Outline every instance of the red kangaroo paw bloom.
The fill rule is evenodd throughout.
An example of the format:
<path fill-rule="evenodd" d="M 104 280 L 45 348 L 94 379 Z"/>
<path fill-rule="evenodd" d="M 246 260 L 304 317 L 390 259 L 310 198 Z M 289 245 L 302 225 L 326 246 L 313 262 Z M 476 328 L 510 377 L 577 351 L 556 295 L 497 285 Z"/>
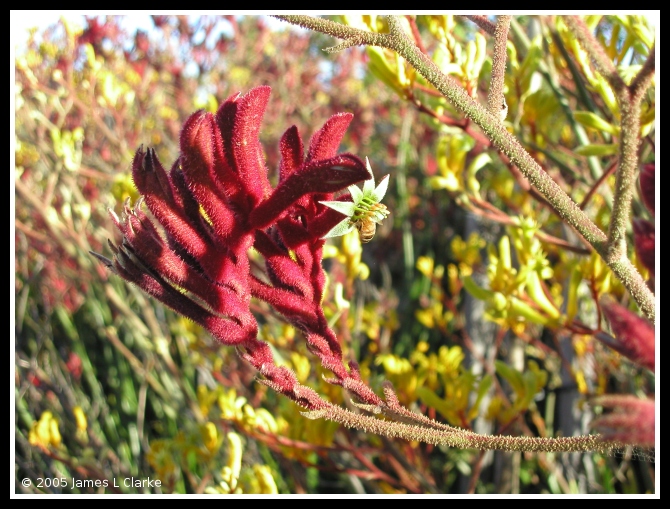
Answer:
<path fill-rule="evenodd" d="M 611 297 L 605 295 L 601 300 L 601 305 L 604 313 L 611 325 L 615 338 L 601 332 L 595 336 L 601 341 L 636 363 L 653 371 L 655 370 L 655 331 L 649 323 L 614 301 Z"/>
<path fill-rule="evenodd" d="M 309 409 L 324 408 L 325 402 L 313 391 L 299 384 L 293 372 L 274 363 L 270 347 L 257 339 L 258 324 L 249 307 L 251 296 L 266 301 L 302 332 L 323 365 L 334 373 L 338 382 L 365 401 L 373 401 L 373 394 L 362 384 L 355 366 L 346 369 L 338 340 L 328 326 L 320 304 L 326 279 L 321 266 L 324 233 L 342 219 L 341 214 L 318 203 L 334 199 L 332 194 L 371 177 L 364 164 L 356 155 L 335 153 L 353 116 L 347 113 L 333 116 L 313 135 L 306 158 L 299 131 L 291 126 L 280 140 L 279 185 L 272 189 L 258 136 L 271 88 L 257 87 L 245 95 L 233 95 L 221 105 L 216 115 L 201 111 L 194 113 L 185 123 L 180 136 L 180 154 L 168 174 L 152 149 L 139 148 L 134 158 L 132 168 L 134 182 L 142 197 L 133 208 L 126 204 L 121 219 L 111 211 L 112 220 L 123 235 L 122 243 L 112 246 L 114 260 L 95 254 L 109 269 L 178 312 L 205 327 L 220 343 L 238 346 L 241 355 L 265 377 L 262 382 Z M 253 246 L 266 259 L 266 282 L 252 273 L 247 251 Z M 153 219 L 142 211 L 142 203 L 152 212 Z"/>
<path fill-rule="evenodd" d="M 592 421 L 591 427 L 602 435 L 604 440 L 637 445 L 645 447 L 655 447 L 655 406 L 653 400 L 643 400 L 631 395 L 613 395 L 597 398 L 594 403 L 612 411 Z"/>

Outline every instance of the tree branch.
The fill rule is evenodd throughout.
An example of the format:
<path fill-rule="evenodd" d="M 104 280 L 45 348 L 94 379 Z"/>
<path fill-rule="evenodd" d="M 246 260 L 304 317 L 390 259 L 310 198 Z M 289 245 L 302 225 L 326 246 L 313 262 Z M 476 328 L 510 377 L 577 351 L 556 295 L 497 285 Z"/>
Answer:
<path fill-rule="evenodd" d="M 364 44 L 387 48 L 395 51 L 406 60 L 429 82 L 451 101 L 453 105 L 479 126 L 499 149 L 508 156 L 524 175 L 553 206 L 565 222 L 577 230 L 596 250 L 629 291 L 644 313 L 651 321 L 655 323 L 655 299 L 642 277 L 627 257 L 612 258 L 608 251 L 607 237 L 526 151 L 515 137 L 505 129 L 501 122 L 467 94 L 465 90 L 452 78 L 444 74 L 430 58 L 421 52 L 402 30 L 399 22 L 395 16 L 389 16 L 388 21 L 390 32 L 386 34 L 369 32 L 353 28 L 331 21 L 304 15 L 285 15 L 277 18 L 299 26 L 347 40 L 349 46 Z"/>
<path fill-rule="evenodd" d="M 599 73 L 605 78 L 615 92 L 619 105 L 621 120 L 621 137 L 619 141 L 619 165 L 617 169 L 613 201 L 607 242 L 604 252 L 598 252 L 626 286 L 649 319 L 654 323 L 655 315 L 650 315 L 648 310 L 653 301 L 648 299 L 654 295 L 641 288 L 639 274 L 633 272 L 620 274 L 615 269 L 628 265 L 632 266 L 627 256 L 626 230 L 630 222 L 630 210 L 638 174 L 639 159 L 638 150 L 640 142 L 640 103 L 643 93 L 649 85 L 654 68 L 655 45 L 644 66 L 633 81 L 635 88 L 626 86 L 613 63 L 607 56 L 602 46 L 588 28 L 582 19 L 576 16 L 566 16 L 565 23 L 578 40 L 583 49 L 587 52 Z"/>

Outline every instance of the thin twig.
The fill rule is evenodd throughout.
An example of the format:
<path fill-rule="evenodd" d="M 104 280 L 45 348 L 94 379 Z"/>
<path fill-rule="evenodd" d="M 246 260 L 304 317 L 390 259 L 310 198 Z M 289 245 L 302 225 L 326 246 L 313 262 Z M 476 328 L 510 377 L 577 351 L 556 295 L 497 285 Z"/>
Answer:
<path fill-rule="evenodd" d="M 633 97 L 641 96 L 644 94 L 651 83 L 655 70 L 655 43 L 654 43 L 645 62 L 640 70 L 631 83 L 629 88 Z"/>
<path fill-rule="evenodd" d="M 416 16 L 412 15 L 407 15 L 406 17 L 409 23 L 415 43 L 421 52 L 427 54 L 427 51 L 422 41 L 421 37 L 416 20 Z"/>
<path fill-rule="evenodd" d="M 469 209 L 478 215 L 482 216 L 502 224 L 512 226 L 518 226 L 518 222 L 511 217 L 487 202 L 470 197 L 470 202 L 478 207 Z M 536 235 L 541 242 L 554 245 L 578 254 L 587 255 L 591 253 L 591 250 L 571 244 L 563 239 L 554 236 L 538 230 Z"/>
<path fill-rule="evenodd" d="M 484 459 L 488 451 L 480 451 L 478 457 L 475 461 L 467 491 L 468 494 L 474 494 L 477 483 L 480 477 Z"/>
<path fill-rule="evenodd" d="M 615 171 L 617 167 L 618 159 L 615 159 L 610 165 L 602 174 L 599 178 L 593 185 L 584 198 L 580 204 L 580 208 L 584 209 L 592 197 L 603 182 Z"/>
<path fill-rule="evenodd" d="M 387 437 L 381 437 L 385 445 L 385 450 L 389 452 L 402 465 L 405 470 L 409 471 L 419 483 L 425 492 L 430 493 L 438 493 L 437 487 L 426 478 L 421 471 L 413 466 L 409 462 L 397 449 L 395 445 Z"/>

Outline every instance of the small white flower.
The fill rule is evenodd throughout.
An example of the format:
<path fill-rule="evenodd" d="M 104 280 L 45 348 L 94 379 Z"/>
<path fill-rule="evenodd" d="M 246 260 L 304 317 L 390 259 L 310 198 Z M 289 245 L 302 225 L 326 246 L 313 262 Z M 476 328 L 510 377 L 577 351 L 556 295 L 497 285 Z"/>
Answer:
<path fill-rule="evenodd" d="M 368 241 L 372 238 L 376 224 L 380 224 L 389 214 L 387 207 L 380 203 L 388 189 L 389 175 L 384 176 L 376 188 L 375 181 L 368 159 L 366 157 L 366 167 L 372 179 L 364 181 L 363 191 L 354 185 L 347 187 L 354 202 L 328 201 L 319 202 L 347 216 L 326 234 L 323 239 L 335 237 L 347 234 L 355 228 L 360 229 L 362 241 Z"/>

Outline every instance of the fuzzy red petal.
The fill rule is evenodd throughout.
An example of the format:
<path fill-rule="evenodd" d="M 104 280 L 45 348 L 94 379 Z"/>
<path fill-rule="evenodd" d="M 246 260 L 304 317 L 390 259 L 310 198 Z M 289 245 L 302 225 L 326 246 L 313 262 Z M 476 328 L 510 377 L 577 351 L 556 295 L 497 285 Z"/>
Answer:
<path fill-rule="evenodd" d="M 349 113 L 341 113 L 332 116 L 311 138 L 307 161 L 311 161 L 333 157 L 336 154 L 343 137 L 347 129 L 353 118 L 353 114 Z"/>
<path fill-rule="evenodd" d="M 612 328 L 615 338 L 600 334 L 596 335 L 597 338 L 632 361 L 653 371 L 655 370 L 655 332 L 652 326 L 643 319 L 619 304 L 606 294 L 601 300 L 601 307 Z"/>
<path fill-rule="evenodd" d="M 285 180 L 279 184 L 270 197 L 253 210 L 250 216 L 250 223 L 256 228 L 264 228 L 276 221 L 289 206 L 302 196 L 308 193 L 330 193 L 338 191 L 348 186 L 366 179 L 369 175 L 362 161 L 357 157 L 350 154 L 342 154 L 329 159 L 313 161 L 294 172 Z"/>
<path fill-rule="evenodd" d="M 599 398 L 593 402 L 611 411 L 591 422 L 591 427 L 602 435 L 604 440 L 646 447 L 655 447 L 655 405 L 653 400 L 644 400 L 628 395 L 612 395 Z"/>
<path fill-rule="evenodd" d="M 292 173 L 302 166 L 303 160 L 303 145 L 302 140 L 296 126 L 291 126 L 283 135 L 280 141 L 280 151 L 281 157 L 279 169 L 279 182 L 283 181 Z"/>
<path fill-rule="evenodd" d="M 213 114 L 201 111 L 192 115 L 185 123 L 181 136 L 181 166 L 188 187 L 205 211 L 217 235 L 223 240 L 228 240 L 234 229 L 236 218 L 233 212 L 226 203 L 224 198 L 218 191 L 214 179 L 215 153 L 214 139 L 217 128 Z"/>
<path fill-rule="evenodd" d="M 223 142 L 224 156 L 228 165 L 235 170 L 250 199 L 250 205 L 254 205 L 269 195 L 271 187 L 267 175 L 263 151 L 259 138 L 261 124 L 270 95 L 271 88 L 267 86 L 262 86 L 253 89 L 244 96 L 237 95 L 230 98 L 222 104 L 217 114 L 217 121 L 220 129 Z"/>
<path fill-rule="evenodd" d="M 189 253 L 196 257 L 204 255 L 208 249 L 207 243 L 176 204 L 173 196 L 172 187 L 162 166 L 158 160 L 152 148 L 145 152 L 140 147 L 133 161 L 133 179 L 138 190 L 143 196 L 148 207 L 169 235 L 176 239 L 182 246 L 186 247 Z"/>

